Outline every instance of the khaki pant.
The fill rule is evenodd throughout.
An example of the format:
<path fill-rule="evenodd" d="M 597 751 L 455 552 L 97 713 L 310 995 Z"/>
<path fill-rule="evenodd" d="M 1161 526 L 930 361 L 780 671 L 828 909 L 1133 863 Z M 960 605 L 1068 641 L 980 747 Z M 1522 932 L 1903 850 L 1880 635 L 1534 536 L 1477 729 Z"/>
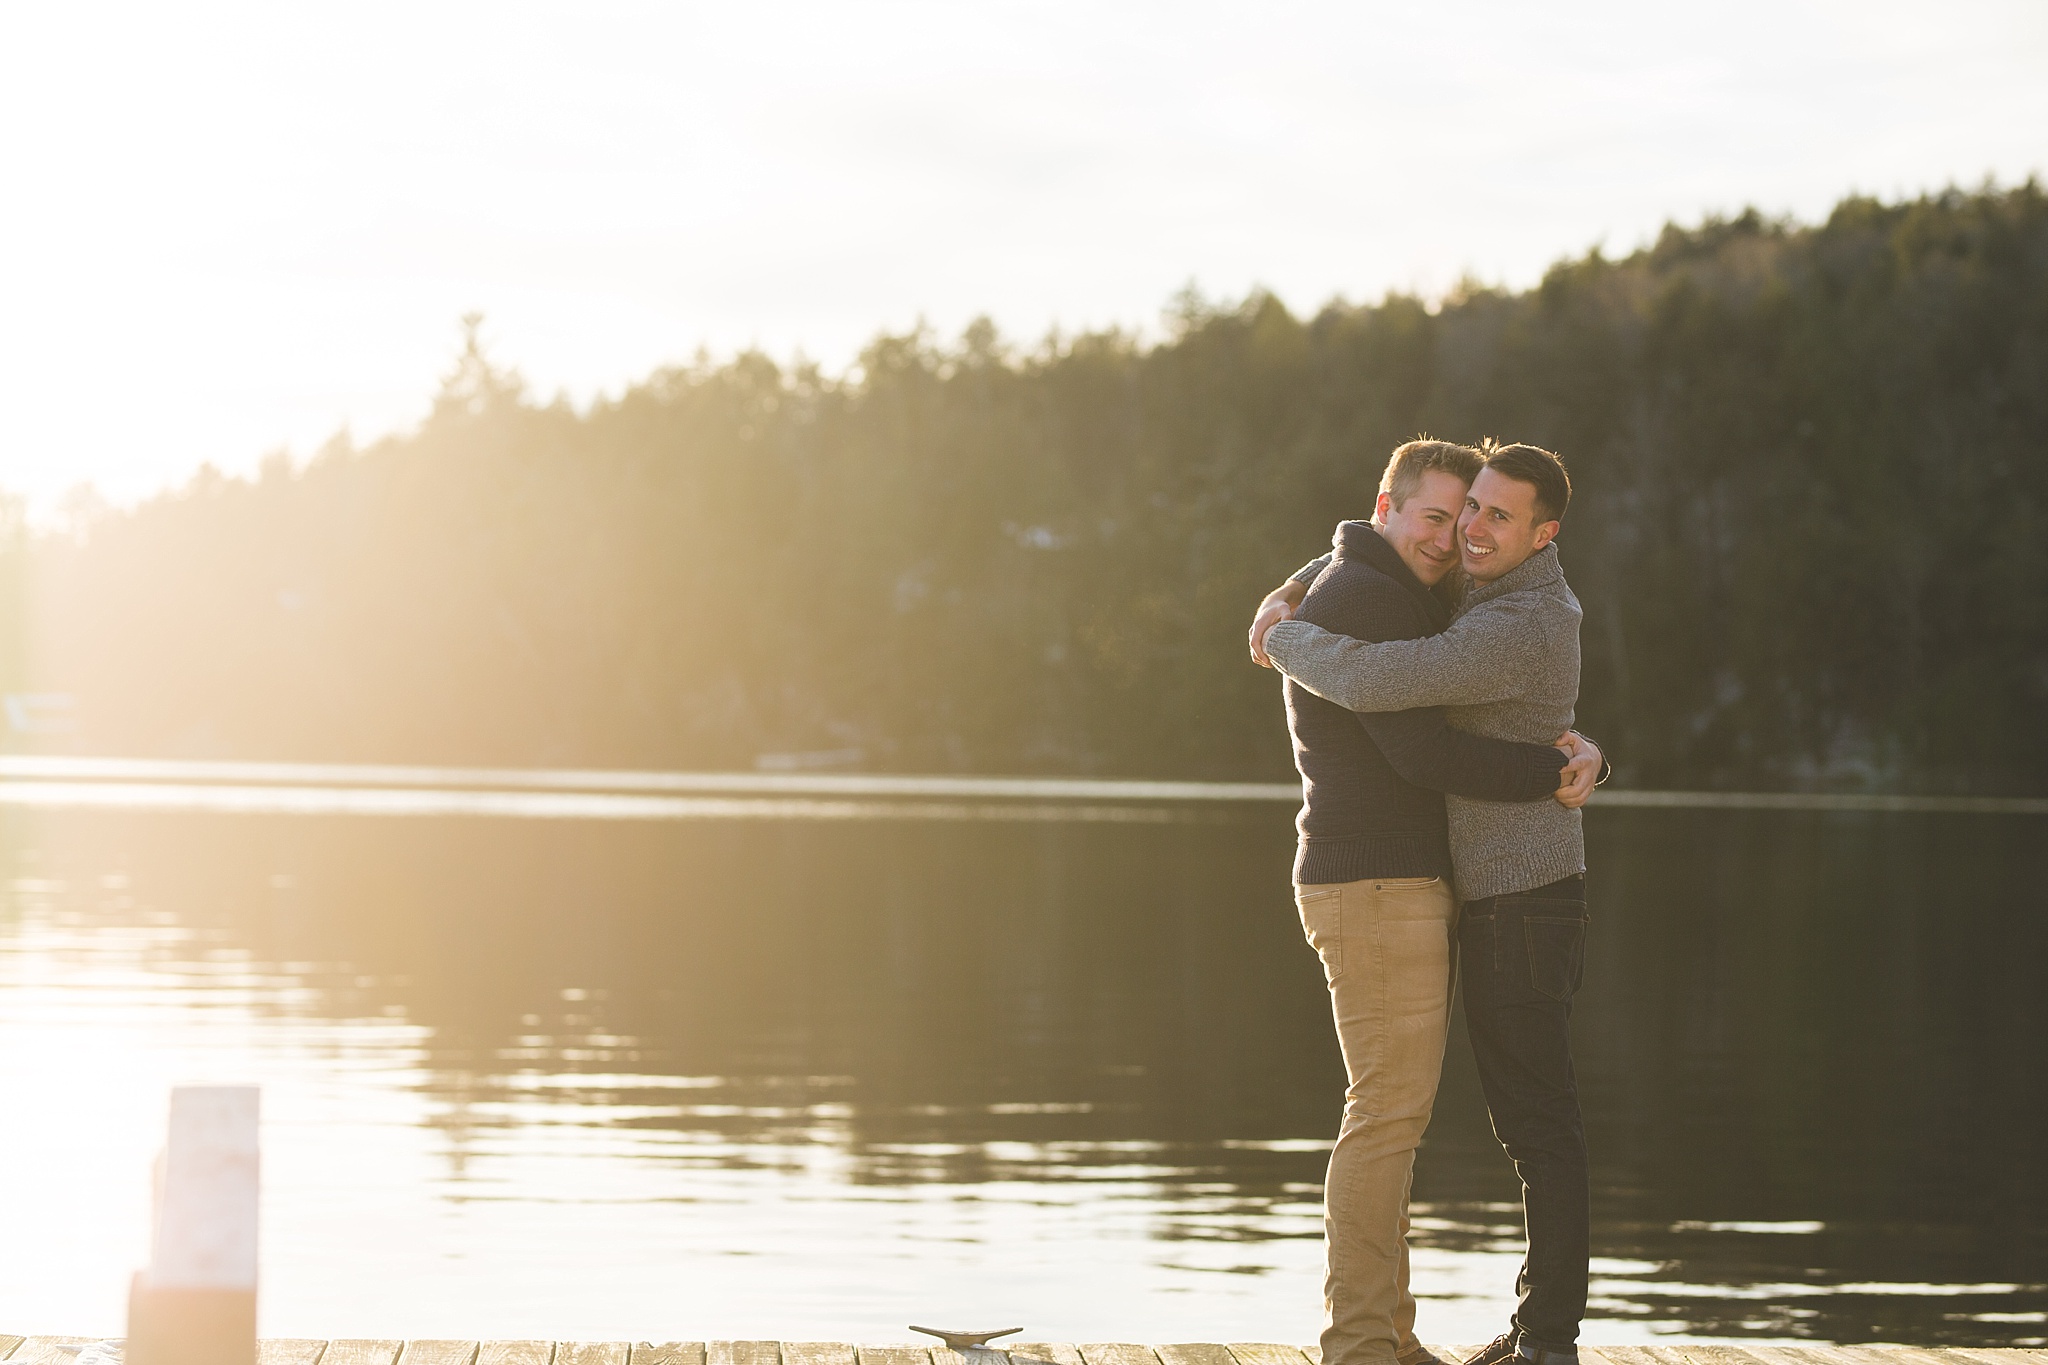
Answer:
<path fill-rule="evenodd" d="M 1455 967 L 1456 901 L 1443 879 L 1393 878 L 1295 888 L 1302 924 L 1324 967 L 1348 1078 L 1345 1110 L 1325 1184 L 1327 1260 L 1322 1365 L 1389 1365 L 1420 1350 L 1414 1330 L 1416 1304 L 1409 1287 L 1408 1204 L 1415 1152 L 1429 1120 L 1441 1075 Z"/>

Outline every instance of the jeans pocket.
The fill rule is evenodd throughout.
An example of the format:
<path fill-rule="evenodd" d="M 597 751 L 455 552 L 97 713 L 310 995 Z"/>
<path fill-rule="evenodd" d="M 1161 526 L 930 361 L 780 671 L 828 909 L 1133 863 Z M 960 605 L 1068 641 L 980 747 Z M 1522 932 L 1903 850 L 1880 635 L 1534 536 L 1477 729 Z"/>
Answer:
<path fill-rule="evenodd" d="M 1584 911 L 1573 914 L 1547 913 L 1525 913 L 1522 918 L 1525 948 L 1529 969 L 1531 989 L 1553 1001 L 1568 1002 L 1582 983 L 1588 920 Z"/>
<path fill-rule="evenodd" d="M 1313 890 L 1297 887 L 1296 900 L 1305 935 L 1310 946 L 1315 949 L 1322 963 L 1327 981 L 1334 982 L 1342 968 L 1342 890 L 1334 888 Z"/>

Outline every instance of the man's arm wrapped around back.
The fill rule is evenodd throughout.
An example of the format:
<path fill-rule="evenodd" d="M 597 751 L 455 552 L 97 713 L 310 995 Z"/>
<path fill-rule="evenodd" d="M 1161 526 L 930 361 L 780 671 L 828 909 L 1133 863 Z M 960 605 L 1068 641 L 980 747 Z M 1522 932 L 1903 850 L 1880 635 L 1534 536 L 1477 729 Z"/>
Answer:
<path fill-rule="evenodd" d="M 1423 706 L 1484 704 L 1516 696 L 1529 669 L 1531 639 L 1542 639 L 1531 608 L 1511 594 L 1475 607 L 1438 635 L 1374 643 L 1331 632 L 1299 619 L 1277 623 L 1266 632 L 1265 651 L 1279 670 L 1315 694 L 1354 711 L 1369 712 L 1402 710 Z"/>
<path fill-rule="evenodd" d="M 1566 757 L 1558 747 L 1482 737 L 1449 725 L 1441 708 L 1429 707 L 1392 712 L 1359 712 L 1356 716 L 1396 772 L 1411 784 L 1430 790 L 1486 801 L 1524 802 L 1551 798 L 1558 792 Z"/>
<path fill-rule="evenodd" d="M 1331 563 L 1334 557 L 1332 553 L 1326 553 L 1316 559 L 1311 561 L 1291 575 L 1291 581 L 1307 586 L 1312 585 L 1325 568 Z"/>
<path fill-rule="evenodd" d="M 1392 767 L 1405 780 L 1417 786 L 1480 800 L 1517 802 L 1547 799 L 1557 791 L 1565 757 L 1556 747 L 1484 737 L 1450 727 L 1439 707 L 1415 707 L 1390 711 L 1360 712 L 1355 716 Z M 1302 607 L 1303 621 L 1324 634 L 1326 627 L 1346 632 L 1329 638 L 1411 642 L 1433 627 L 1407 591 L 1382 576 L 1355 570 L 1320 581 Z"/>

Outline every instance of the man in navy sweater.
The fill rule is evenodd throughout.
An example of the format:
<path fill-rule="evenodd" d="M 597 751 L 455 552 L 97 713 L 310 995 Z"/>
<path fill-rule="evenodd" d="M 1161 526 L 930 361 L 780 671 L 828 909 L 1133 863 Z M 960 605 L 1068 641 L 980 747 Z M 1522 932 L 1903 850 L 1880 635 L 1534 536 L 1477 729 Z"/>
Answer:
<path fill-rule="evenodd" d="M 1453 977 L 1456 920 L 1443 793 L 1500 802 L 1547 800 L 1582 804 L 1602 764 L 1597 749 L 1569 734 L 1552 747 L 1485 738 L 1449 727 L 1440 708 L 1368 713 L 1348 711 L 1289 680 L 1284 684 L 1290 731 L 1305 790 L 1293 878 L 1302 925 L 1324 968 L 1349 1081 L 1344 1114 L 1325 1184 L 1327 1248 L 1323 1365 L 1441 1365 L 1414 1334 L 1415 1303 L 1408 1286 L 1407 1210 L 1414 1155 L 1431 1114 L 1443 1058 Z M 1336 532 L 1333 557 L 1312 584 L 1294 617 L 1363 641 L 1412 639 L 1442 631 L 1451 606 L 1431 590 L 1456 566 L 1455 525 L 1481 461 L 1477 450 L 1447 442 L 1417 440 L 1396 449 L 1382 479 L 1373 522 L 1344 522 Z M 1254 657 L 1260 661 L 1263 628 L 1254 626 Z"/>

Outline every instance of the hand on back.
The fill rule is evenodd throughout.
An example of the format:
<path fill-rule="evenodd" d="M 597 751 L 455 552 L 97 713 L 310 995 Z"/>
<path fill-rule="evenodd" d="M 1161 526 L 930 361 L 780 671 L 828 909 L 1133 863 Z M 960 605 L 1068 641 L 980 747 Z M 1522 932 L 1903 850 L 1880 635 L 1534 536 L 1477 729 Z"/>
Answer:
<path fill-rule="evenodd" d="M 1578 809 L 1586 804 L 1599 778 L 1604 762 L 1603 756 L 1597 745 L 1574 731 L 1568 731 L 1554 743 L 1566 756 L 1567 762 L 1560 774 L 1560 785 L 1553 798 L 1569 809 Z"/>
<path fill-rule="evenodd" d="M 1264 637 L 1273 624 L 1293 618 L 1294 611 L 1306 594 L 1305 586 L 1290 579 L 1271 593 L 1262 601 L 1249 631 L 1249 647 L 1252 660 L 1260 666 L 1269 668 L 1273 666 L 1263 647 Z"/>

